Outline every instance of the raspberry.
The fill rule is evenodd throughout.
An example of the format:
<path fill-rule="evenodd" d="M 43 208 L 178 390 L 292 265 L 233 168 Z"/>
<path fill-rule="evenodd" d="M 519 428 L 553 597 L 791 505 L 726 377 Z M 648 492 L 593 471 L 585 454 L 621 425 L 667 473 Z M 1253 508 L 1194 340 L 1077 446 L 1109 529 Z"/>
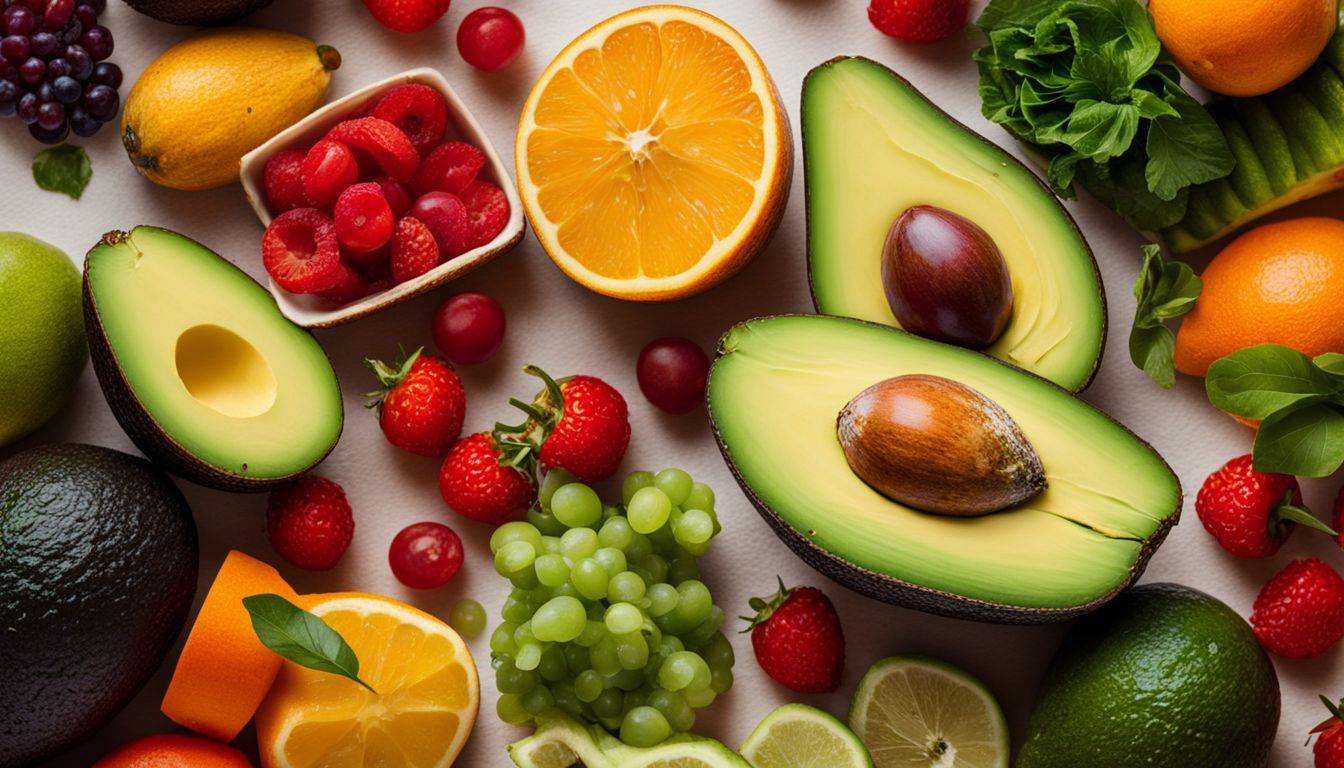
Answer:
<path fill-rule="evenodd" d="M 384 197 L 391 208 L 394 218 L 400 219 L 408 212 L 411 206 L 411 200 L 406 188 L 403 184 L 387 176 L 381 176 L 373 180 L 381 187 Z"/>
<path fill-rule="evenodd" d="M 426 157 L 411 183 L 412 189 L 417 196 L 436 191 L 461 194 L 476 177 L 485 164 L 485 155 L 473 145 L 462 142 L 448 142 L 432 150 Z"/>
<path fill-rule="evenodd" d="M 341 486 L 327 479 L 310 475 L 298 479 L 273 492 L 268 499 L 267 516 L 267 534 L 276 552 L 294 565 L 308 570 L 329 570 L 337 564 L 350 544 L 355 526 L 351 508 Z"/>
<path fill-rule="evenodd" d="M 444 15 L 449 7 L 450 0 L 364 0 L 365 6 L 379 23 L 388 29 L 405 33 L 415 32 L 426 28 Z"/>
<path fill-rule="evenodd" d="M 325 207 L 333 203 L 345 188 L 359 180 L 359 169 L 354 155 L 344 143 L 324 138 L 309 149 L 302 162 L 301 173 L 305 193 L 312 206 Z"/>
<path fill-rule="evenodd" d="M 310 205 L 304 190 L 302 172 L 302 165 L 307 150 L 287 149 L 270 156 L 265 165 L 263 175 L 264 190 L 267 202 L 273 212 L 278 213 Z"/>
<path fill-rule="evenodd" d="M 969 0 L 871 0 L 868 13 L 871 22 L 881 33 L 903 41 L 915 43 L 930 43 L 945 39 L 960 30 L 966 25 L 969 9 Z"/>
<path fill-rule="evenodd" d="M 371 157 L 385 174 L 400 182 L 408 181 L 415 175 L 420 163 L 419 155 L 409 138 L 398 127 L 387 121 L 376 117 L 364 117 L 342 121 L 329 131 L 327 138 L 344 143 L 352 149 Z"/>
<path fill-rule="evenodd" d="M 394 226 L 393 213 L 378 183 L 367 182 L 351 185 L 342 192 L 336 203 L 334 214 L 335 227 L 337 239 L 351 251 L 364 252 L 374 251 L 387 243 L 391 238 Z"/>
<path fill-rule="evenodd" d="M 403 131 L 422 156 L 435 147 L 442 140 L 448 124 L 448 107 L 445 98 L 432 88 L 422 84 L 412 83 L 395 87 L 384 94 L 375 104 L 367 115 L 388 121 Z"/>
<path fill-rule="evenodd" d="M 322 298 L 334 304 L 343 305 L 367 296 L 374 292 L 373 288 L 369 280 L 356 269 L 346 269 L 343 280 L 332 288 L 316 293 Z"/>
<path fill-rule="evenodd" d="M 322 212 L 313 208 L 300 208 L 283 213 L 272 221 L 262 238 L 262 258 L 266 270 L 281 288 L 292 293 L 311 293 L 332 289 L 346 279 L 347 267 L 341 262 L 339 246 L 332 221 Z"/>
<path fill-rule="evenodd" d="M 462 192 L 461 199 L 467 210 L 471 228 L 471 236 L 469 248 L 476 248 L 487 244 L 500 233 L 508 221 L 510 210 L 508 199 L 503 191 L 496 185 L 483 181 L 474 181 Z"/>
<path fill-rule="evenodd" d="M 436 191 L 425 194 L 418 198 L 412 208 L 411 215 L 421 220 L 429 229 L 438 245 L 443 259 L 447 260 L 459 255 L 469 249 L 473 235 L 471 222 L 467 210 L 459 198 L 449 193 Z"/>
<path fill-rule="evenodd" d="M 409 216 L 399 220 L 393 242 L 390 258 L 392 277 L 395 282 L 400 283 L 428 272 L 440 263 L 440 250 L 432 233 L 425 223 L 413 216 Z"/>
<path fill-rule="evenodd" d="M 342 257 L 346 264 L 368 275 L 387 273 L 392 241 L 390 235 L 388 242 L 378 248 L 368 251 L 359 251 L 347 248 L 342 251 Z M 395 224 L 392 230 L 395 231 Z"/>

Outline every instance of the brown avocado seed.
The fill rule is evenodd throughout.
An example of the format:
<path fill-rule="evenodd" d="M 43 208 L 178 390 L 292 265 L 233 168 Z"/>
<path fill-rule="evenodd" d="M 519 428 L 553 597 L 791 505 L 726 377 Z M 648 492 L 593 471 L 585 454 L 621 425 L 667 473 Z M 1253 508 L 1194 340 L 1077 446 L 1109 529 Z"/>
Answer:
<path fill-rule="evenodd" d="M 982 515 L 1014 507 L 1038 495 L 1048 486 L 1040 459 L 1018 425 L 1002 407 L 974 389 L 945 378 L 928 375 L 906 375 L 887 379 L 864 390 L 847 404 L 838 416 L 838 437 L 851 469 L 866 483 L 890 499 L 928 513 L 964 517 Z"/>

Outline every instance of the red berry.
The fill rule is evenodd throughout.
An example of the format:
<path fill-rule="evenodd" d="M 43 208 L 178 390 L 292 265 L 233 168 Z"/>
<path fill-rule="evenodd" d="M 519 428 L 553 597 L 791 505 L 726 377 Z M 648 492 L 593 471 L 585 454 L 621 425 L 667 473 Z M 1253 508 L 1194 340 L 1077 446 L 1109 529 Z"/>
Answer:
<path fill-rule="evenodd" d="M 441 263 L 440 250 L 433 235 L 425 223 L 409 215 L 398 222 L 391 249 L 390 262 L 392 279 L 399 284 L 428 272 Z"/>
<path fill-rule="evenodd" d="M 679 337 L 663 337 L 652 341 L 640 352 L 636 368 L 637 377 L 642 393 L 656 407 L 671 414 L 685 414 L 699 407 L 703 402 L 710 364 L 707 356 L 701 348 L 690 340 Z"/>
<path fill-rule="evenodd" d="M 460 199 L 454 195 L 444 192 L 429 192 L 419 197 L 412 206 L 411 215 L 420 220 L 428 227 L 439 247 L 442 260 L 447 260 L 459 255 L 468 250 L 473 236 L 471 222 L 468 212 Z"/>
<path fill-rule="evenodd" d="M 462 21 L 457 34 L 457 44 L 460 55 L 468 64 L 482 71 L 493 72 L 506 67 L 517 58 L 523 47 L 525 36 L 523 25 L 517 16 L 508 10 L 497 7 L 483 7 L 470 12 Z"/>
<path fill-rule="evenodd" d="M 472 234 L 469 248 L 481 247 L 492 241 L 503 229 L 507 223 L 510 211 L 508 199 L 503 191 L 497 186 L 485 181 L 475 180 L 462 192 L 461 199 L 469 215 Z"/>
<path fill-rule="evenodd" d="M 450 0 L 364 0 L 365 6 L 379 23 L 387 28 L 398 32 L 409 33 L 421 30 L 432 24 L 445 14 L 450 4 Z"/>
<path fill-rule="evenodd" d="M 468 143 L 455 141 L 446 143 L 433 149 L 425 158 L 411 183 L 411 188 L 417 196 L 434 191 L 447 192 L 456 195 L 462 193 L 484 167 L 486 159 L 480 149 Z"/>
<path fill-rule="evenodd" d="M 537 494 L 535 483 L 529 475 L 512 466 L 501 464 L 501 453 L 493 438 L 487 433 L 476 433 L 460 441 L 449 453 L 440 471 L 440 493 L 449 507 L 464 517 L 496 526 L 524 512 L 535 502 Z"/>
<path fill-rule="evenodd" d="M 506 324 L 505 314 L 500 304 L 490 297 L 480 293 L 468 292 L 452 296 L 442 303 L 433 316 L 432 333 L 435 344 L 447 359 L 457 364 L 473 364 L 483 362 L 495 353 L 503 341 Z"/>
<path fill-rule="evenodd" d="M 317 292 L 318 296 L 336 305 L 343 305 L 365 297 L 374 292 L 373 288 L 369 280 L 356 269 L 346 269 L 344 278 L 335 286 L 329 289 Z"/>
<path fill-rule="evenodd" d="M 345 188 L 359 180 L 359 168 L 353 153 L 346 144 L 328 139 L 322 139 L 309 149 L 302 162 L 301 170 L 304 192 L 313 206 L 325 207 L 333 203 Z"/>
<path fill-rule="evenodd" d="M 365 361 L 381 386 L 370 405 L 378 408 L 380 426 L 389 443 L 415 454 L 425 456 L 441 456 L 459 439 L 465 415 L 466 397 L 461 381 L 451 367 L 441 359 L 417 351 L 395 368 L 371 359 Z"/>
<path fill-rule="evenodd" d="M 274 219 L 263 235 L 261 250 L 264 267 L 273 279 L 282 289 L 294 293 L 313 293 L 332 289 L 347 279 L 348 268 L 341 262 L 339 246 L 332 221 L 322 212 L 313 208 L 299 208 L 284 213 Z"/>
<path fill-rule="evenodd" d="M 378 183 L 366 182 L 348 186 L 337 199 L 334 211 L 334 222 L 338 241 L 351 250 L 366 253 L 377 249 L 388 243 L 392 236 L 394 223 L 391 209 Z"/>
<path fill-rule="evenodd" d="M 304 190 L 302 171 L 302 166 L 307 150 L 287 149 L 276 153 L 267 160 L 263 173 L 263 182 L 267 202 L 272 211 L 278 213 L 310 205 Z"/>
<path fill-rule="evenodd" d="M 348 247 L 342 251 L 342 257 L 346 264 L 367 274 L 381 274 L 389 272 L 389 263 L 392 246 L 392 237 L 382 246 L 369 251 L 358 251 Z"/>
<path fill-rule="evenodd" d="M 623 458 L 629 441 L 630 427 L 626 402 L 617 390 L 597 377 L 579 375 L 557 382 L 536 366 L 528 366 L 524 371 L 543 380 L 545 388 L 532 404 L 529 414 L 535 419 L 541 414 L 545 419 L 535 425 L 541 432 L 539 459 L 543 469 L 562 468 L 587 483 L 603 481 L 614 474 Z"/>
<path fill-rule="evenodd" d="M 1300 523 L 1318 529 L 1329 529 L 1302 506 L 1302 497 L 1297 480 L 1290 475 L 1261 473 L 1253 469 L 1251 455 L 1243 455 L 1229 461 L 1205 480 L 1196 498 L 1195 508 L 1201 522 L 1222 547 L 1235 556 L 1245 558 L 1259 558 L 1274 554 Z"/>
<path fill-rule="evenodd" d="M 392 211 L 394 218 L 399 219 L 409 211 L 412 202 L 405 185 L 387 176 L 381 176 L 373 180 L 379 185 Z"/>
<path fill-rule="evenodd" d="M 871 0 L 868 10 L 869 19 L 876 28 L 884 34 L 903 41 L 915 43 L 930 43 L 945 39 L 965 27 L 969 12 L 969 0 Z"/>
<path fill-rule="evenodd" d="M 769 601 L 754 597 L 749 604 L 758 613 L 751 621 L 752 646 L 759 665 L 775 681 L 796 692 L 803 693 L 828 693 L 838 689 L 844 669 L 845 643 L 842 627 L 834 607 L 825 594 L 812 587 L 786 589 L 781 580 L 779 593 Z"/>
<path fill-rule="evenodd" d="M 385 174 L 400 182 L 409 181 L 417 171 L 420 161 L 419 154 L 405 133 L 388 121 L 375 117 L 364 117 L 341 121 L 328 132 L 328 139 L 341 142 L 353 150 L 372 158 Z"/>
<path fill-rule="evenodd" d="M 1337 532 L 1336 539 L 1337 543 L 1344 548 L 1344 487 L 1341 487 L 1334 502 L 1332 521 L 1333 528 Z"/>
<path fill-rule="evenodd" d="M 1264 586 L 1256 600 L 1250 621 L 1262 645 L 1270 652 L 1286 658 L 1305 659 L 1320 655 L 1344 638 L 1344 580 L 1329 565 L 1318 559 L 1300 559 L 1290 563 Z"/>
<path fill-rule="evenodd" d="M 422 522 L 408 526 L 398 533 L 391 543 L 389 551 L 389 564 L 396 578 L 405 586 L 415 589 L 432 589 L 442 586 L 452 579 L 461 568 L 464 556 L 462 543 L 458 535 L 448 526 L 435 522 Z"/>
<path fill-rule="evenodd" d="M 1344 708 L 1344 702 L 1334 703 L 1322 695 L 1321 699 L 1331 716 L 1312 730 L 1311 734 L 1319 734 L 1313 750 L 1315 761 L 1315 768 L 1344 768 L 1344 718 L 1341 718 L 1341 708 Z"/>
<path fill-rule="evenodd" d="M 448 122 L 448 106 L 444 97 L 431 87 L 416 82 L 397 86 L 387 91 L 374 105 L 367 115 L 388 121 L 403 131 L 422 156 L 442 141 Z"/>
<path fill-rule="evenodd" d="M 291 482 L 270 494 L 267 510 L 267 535 L 277 554 L 298 567 L 310 570 L 329 570 L 338 563 L 350 544 L 355 526 L 350 505 L 342 488 L 334 482 L 318 476 L 310 475 Z"/>

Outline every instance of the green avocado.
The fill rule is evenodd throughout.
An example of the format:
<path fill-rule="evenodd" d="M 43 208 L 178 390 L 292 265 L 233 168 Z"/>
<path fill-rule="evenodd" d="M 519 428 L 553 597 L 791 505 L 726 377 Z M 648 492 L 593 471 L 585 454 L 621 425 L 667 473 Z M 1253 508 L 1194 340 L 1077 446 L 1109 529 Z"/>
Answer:
<path fill-rule="evenodd" d="M 180 25 L 212 25 L 234 20 L 265 7 L 274 0 L 126 0 L 127 4 L 137 11 L 160 21 Z"/>
<path fill-rule="evenodd" d="M 709 413 L 723 454 L 747 494 L 778 535 L 810 565 L 855 591 L 895 604 L 959 618 L 998 622 L 1035 623 L 1067 619 L 1097 608 L 1135 581 L 1180 514 L 1182 494 L 1177 478 L 1157 453 L 1105 414 L 1052 383 L 977 352 L 928 340 L 882 325 L 829 316 L 777 316 L 744 321 L 723 336 L 708 384 Z M 1049 485 L 1041 494 L 1010 510 L 980 517 L 956 518 L 918 512 L 880 495 L 852 471 L 837 436 L 837 414 L 861 391 L 890 377 L 921 373 L 960 382 L 999 404 L 1017 424 L 1038 455 Z"/>
<path fill-rule="evenodd" d="M 1176 584 L 1151 584 L 1132 588 L 1101 611 L 1080 621 L 1067 635 L 1049 670 L 1016 765 L 1020 768 L 1129 768 L 1140 765 L 1192 768 L 1264 768 L 1268 763 L 1280 713 L 1280 691 L 1275 671 L 1247 623 L 1228 606 L 1207 594 Z"/>
<path fill-rule="evenodd" d="M 0 463 L 0 648 L 0 667 L 6 671 L 0 690 L 0 767 L 29 765 L 79 743 L 119 712 L 150 678 L 179 635 L 196 591 L 198 560 L 197 529 L 186 501 L 168 477 L 143 459 L 105 448 L 83 445 L 46 445 L 20 453 Z"/>
<path fill-rule="evenodd" d="M 809 275 L 817 311 L 898 326 L 886 299 L 881 278 L 881 254 L 890 226 L 905 210 L 917 205 L 937 206 L 975 222 L 991 236 L 1007 263 L 1014 296 L 1013 316 L 1002 336 L 985 352 L 1076 391 L 1086 388 L 1099 364 L 1106 332 L 1106 306 L 1097 267 L 1090 248 L 1072 218 L 1043 183 L 1013 157 L 946 114 L 894 72 L 867 58 L 837 58 L 811 70 L 803 85 L 802 118 L 807 197 Z"/>
<path fill-rule="evenodd" d="M 243 272 L 196 241 L 168 230 L 142 226 L 129 232 L 112 232 L 87 254 L 84 273 L 85 322 L 95 371 L 115 417 L 143 452 L 175 473 L 206 486 L 235 491 L 262 491 L 310 470 L 331 451 L 343 428 L 343 409 L 340 388 L 329 360 L 313 336 L 284 318 L 271 295 Z"/>

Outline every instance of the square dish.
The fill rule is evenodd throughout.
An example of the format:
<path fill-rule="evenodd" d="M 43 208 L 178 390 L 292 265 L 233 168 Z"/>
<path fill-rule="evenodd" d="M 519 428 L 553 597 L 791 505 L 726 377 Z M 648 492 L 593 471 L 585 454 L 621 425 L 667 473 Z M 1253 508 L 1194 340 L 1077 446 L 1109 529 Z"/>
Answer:
<path fill-rule="evenodd" d="M 468 273 L 516 245 L 522 238 L 525 227 L 522 205 L 514 182 L 481 127 L 441 74 L 432 68 L 416 68 L 365 86 L 316 110 L 244 156 L 240 168 L 242 185 L 248 200 L 264 227 L 269 226 L 273 217 L 265 199 L 263 175 L 266 162 L 273 154 L 287 148 L 308 146 L 322 137 L 338 122 L 359 115 L 367 105 L 395 86 L 407 83 L 420 83 L 436 89 L 448 101 L 450 122 L 449 134 L 478 147 L 487 159 L 479 176 L 503 189 L 510 208 L 509 219 L 502 230 L 490 242 L 445 261 L 424 274 L 344 305 L 336 306 L 316 296 L 286 292 L 268 277 L 267 286 L 285 316 L 304 328 L 325 328 L 349 322 L 381 310 L 433 289 Z"/>

